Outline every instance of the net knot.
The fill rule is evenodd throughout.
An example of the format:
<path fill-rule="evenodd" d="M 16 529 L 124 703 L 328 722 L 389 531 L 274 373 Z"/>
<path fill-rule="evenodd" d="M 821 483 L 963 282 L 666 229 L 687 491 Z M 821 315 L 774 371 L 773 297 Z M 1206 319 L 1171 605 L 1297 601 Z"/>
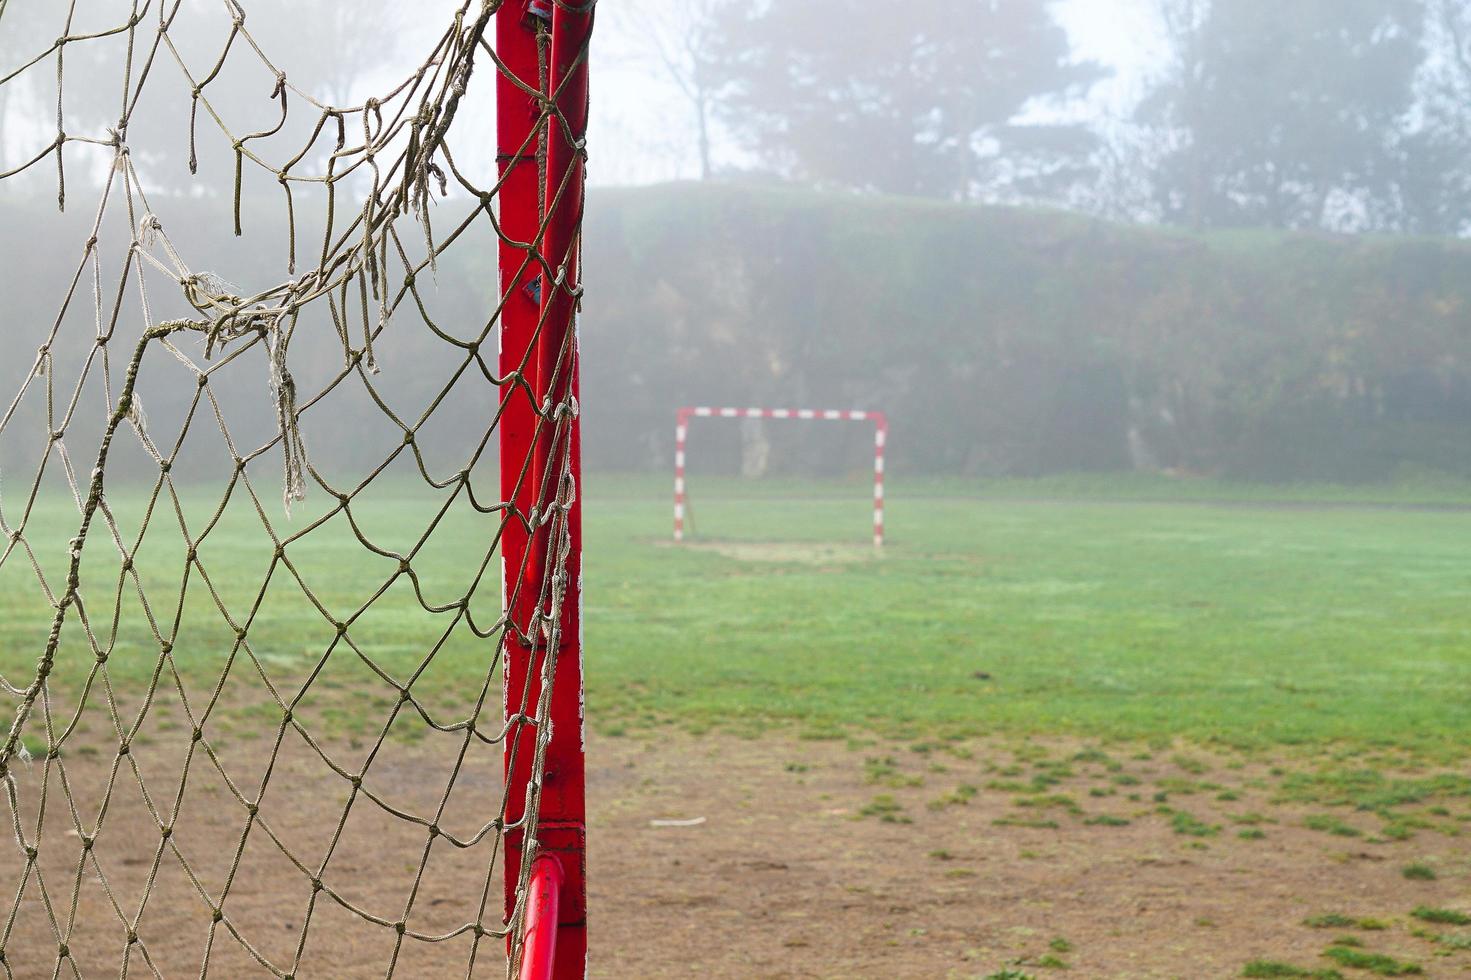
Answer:
<path fill-rule="evenodd" d="M 157 215 L 150 211 L 145 213 L 139 222 L 139 244 L 145 247 L 151 247 L 156 244 L 159 236 L 162 232 L 162 224 Z M 95 244 L 95 237 L 92 242 Z"/>

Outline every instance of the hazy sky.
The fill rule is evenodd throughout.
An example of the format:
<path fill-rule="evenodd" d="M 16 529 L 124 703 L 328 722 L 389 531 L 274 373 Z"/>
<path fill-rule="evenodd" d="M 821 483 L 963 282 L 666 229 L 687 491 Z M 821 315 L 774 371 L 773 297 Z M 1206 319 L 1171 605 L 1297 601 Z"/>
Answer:
<path fill-rule="evenodd" d="M 638 184 L 698 176 L 692 113 L 658 61 L 636 33 L 628 11 L 635 6 L 646 15 L 657 14 L 663 4 L 674 10 L 684 0 L 600 0 L 598 33 L 594 43 L 593 113 L 591 122 L 589 180 L 599 184 Z M 1088 105 L 1077 108 L 1080 113 L 1124 115 L 1135 99 L 1164 48 L 1152 10 L 1157 0 L 1056 0 L 1054 10 L 1072 37 L 1079 56 L 1098 61 L 1114 71 L 1113 77 L 1097 86 Z M 413 25 L 393 58 L 385 58 L 378 70 L 359 80 L 364 93 L 390 85 L 412 70 L 433 38 L 442 32 L 462 0 L 393 0 L 401 11 L 412 11 Z M 12 0 L 11 24 L 28 13 L 45 18 L 51 0 Z M 472 121 L 462 124 L 464 139 L 493 146 L 492 122 L 487 116 L 483 129 Z M 717 163 L 742 163 L 737 150 L 717 134 Z M 14 141 L 18 147 L 46 137 L 45 126 Z M 12 137 L 19 135 L 23 122 L 12 118 Z M 386 20 L 384 29 L 398 31 L 401 25 Z"/>
<path fill-rule="evenodd" d="M 605 184 L 634 184 L 695 177 L 698 169 L 689 110 L 658 64 L 641 55 L 641 46 L 619 15 L 618 0 L 602 0 L 594 58 L 594 109 L 590 135 L 590 181 Z M 1114 71 L 1114 77 L 1098 85 L 1092 99 L 1094 111 L 1122 113 L 1136 100 L 1153 64 L 1157 63 L 1164 47 L 1151 0 L 1059 0 L 1055 8 L 1060 21 L 1066 26 L 1081 57 L 1098 61 Z M 658 0 L 677 4 L 681 0 Z"/>

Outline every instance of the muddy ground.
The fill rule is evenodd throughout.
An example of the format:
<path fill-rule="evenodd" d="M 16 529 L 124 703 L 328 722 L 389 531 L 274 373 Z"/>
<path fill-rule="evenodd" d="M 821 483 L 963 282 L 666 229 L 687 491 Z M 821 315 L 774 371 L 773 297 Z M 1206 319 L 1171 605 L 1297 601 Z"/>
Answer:
<path fill-rule="evenodd" d="M 993 741 L 940 746 L 659 733 L 595 739 L 589 748 L 591 977 L 987 977 L 1006 969 L 1035 976 L 1235 978 L 1254 960 L 1280 964 L 1274 976 L 1372 976 L 1414 967 L 1431 977 L 1471 976 L 1471 926 L 1416 918 L 1417 907 L 1471 913 L 1471 801 L 1454 770 L 1437 792 L 1403 792 L 1393 811 L 1360 809 L 1293 781 L 1294 775 L 1355 762 L 1300 759 L 1288 764 L 1171 748 Z M 177 821 L 167 838 L 150 812 L 171 813 L 183 760 L 179 747 L 135 746 L 117 770 L 102 829 L 89 849 L 65 805 L 96 814 L 117 756 L 74 754 L 50 772 L 39 857 L 4 943 L 4 965 L 13 977 L 116 976 L 198 976 L 207 951 L 211 977 L 271 976 L 252 955 L 303 978 L 382 977 L 396 954 L 397 977 L 465 977 L 474 945 L 469 933 L 430 943 L 418 937 L 451 933 L 500 900 L 492 834 L 470 843 L 499 798 L 497 750 L 479 745 L 467 755 L 448 806 L 439 807 L 455 744 L 387 745 L 363 785 L 384 807 L 360 795 L 337 830 L 352 789 L 301 742 L 285 740 L 254 823 L 201 751 L 194 755 Z M 214 745 L 231 778 L 249 799 L 271 761 L 269 743 Z M 27 827 L 33 827 L 45 763 L 18 768 L 15 785 Z M 282 850 L 313 868 L 339 838 L 322 882 L 357 914 L 324 896 Z M 475 952 L 474 976 L 499 976 L 504 968 L 500 944 L 485 938 Z M 0 856 L 0 880 L 10 896 L 21 886 L 25 862 L 14 844 Z M 442 828 L 419 875 L 430 834 L 402 814 L 424 815 Z M 1420 770 L 1401 786 L 1423 788 L 1435 770 Z M 217 923 L 208 896 L 227 895 Z M 59 928 L 68 948 L 58 971 Z M 393 928 L 408 909 L 405 938 Z M 125 919 L 140 924 L 131 944 Z"/>

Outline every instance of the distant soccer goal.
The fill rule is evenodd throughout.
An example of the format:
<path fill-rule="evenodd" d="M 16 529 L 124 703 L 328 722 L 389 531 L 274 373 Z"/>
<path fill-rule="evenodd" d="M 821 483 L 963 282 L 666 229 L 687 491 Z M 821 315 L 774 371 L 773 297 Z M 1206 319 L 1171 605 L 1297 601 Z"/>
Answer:
<path fill-rule="evenodd" d="M 743 419 L 769 419 L 802 421 L 871 423 L 874 427 L 873 542 L 875 547 L 883 547 L 885 533 L 884 510 L 884 494 L 885 450 L 889 423 L 884 413 L 876 411 L 713 407 L 684 407 L 677 410 L 676 433 L 673 535 L 676 542 L 685 540 L 688 499 L 687 472 L 687 451 L 691 419 L 699 418 L 734 420 Z"/>
<path fill-rule="evenodd" d="M 0 3 L 0 387 L 0 698 L 7 716 L 0 738 L 0 975 L 8 977 L 508 977 L 567 980 L 586 976 L 578 323 L 592 0 L 452 0 L 400 22 L 406 41 L 379 24 L 401 6 L 228 0 Z"/>

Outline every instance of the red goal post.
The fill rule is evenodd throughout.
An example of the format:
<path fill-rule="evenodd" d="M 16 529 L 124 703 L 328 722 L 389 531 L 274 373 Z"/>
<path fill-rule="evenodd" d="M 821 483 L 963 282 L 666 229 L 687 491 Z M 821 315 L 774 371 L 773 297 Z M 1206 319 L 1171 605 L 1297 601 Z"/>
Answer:
<path fill-rule="evenodd" d="M 587 974 L 586 826 L 581 609 L 582 514 L 577 325 L 588 109 L 588 56 L 596 0 L 519 0 L 485 6 L 496 17 L 497 105 L 500 319 L 498 366 L 502 377 L 523 379 L 502 391 L 499 419 L 502 498 L 516 518 L 505 523 L 500 544 L 506 618 L 504 683 L 504 767 L 507 795 L 499 822 L 504 829 L 504 904 L 511 975 L 523 980 L 582 980 Z M 565 440 L 556 436 L 559 405 L 568 408 Z M 566 483 L 556 473 L 559 457 L 568 468 Z M 565 530 L 559 543 L 552 532 L 558 519 Z M 546 722 L 532 725 L 531 706 Z"/>
<path fill-rule="evenodd" d="M 677 410 L 675 468 L 674 540 L 683 541 L 687 499 L 686 474 L 686 452 L 690 420 L 694 418 L 751 419 L 784 419 L 826 421 L 869 422 L 874 423 L 874 482 L 873 539 L 875 547 L 882 547 L 884 538 L 884 459 L 888 425 L 886 414 L 879 411 L 711 407 L 682 407 Z"/>

